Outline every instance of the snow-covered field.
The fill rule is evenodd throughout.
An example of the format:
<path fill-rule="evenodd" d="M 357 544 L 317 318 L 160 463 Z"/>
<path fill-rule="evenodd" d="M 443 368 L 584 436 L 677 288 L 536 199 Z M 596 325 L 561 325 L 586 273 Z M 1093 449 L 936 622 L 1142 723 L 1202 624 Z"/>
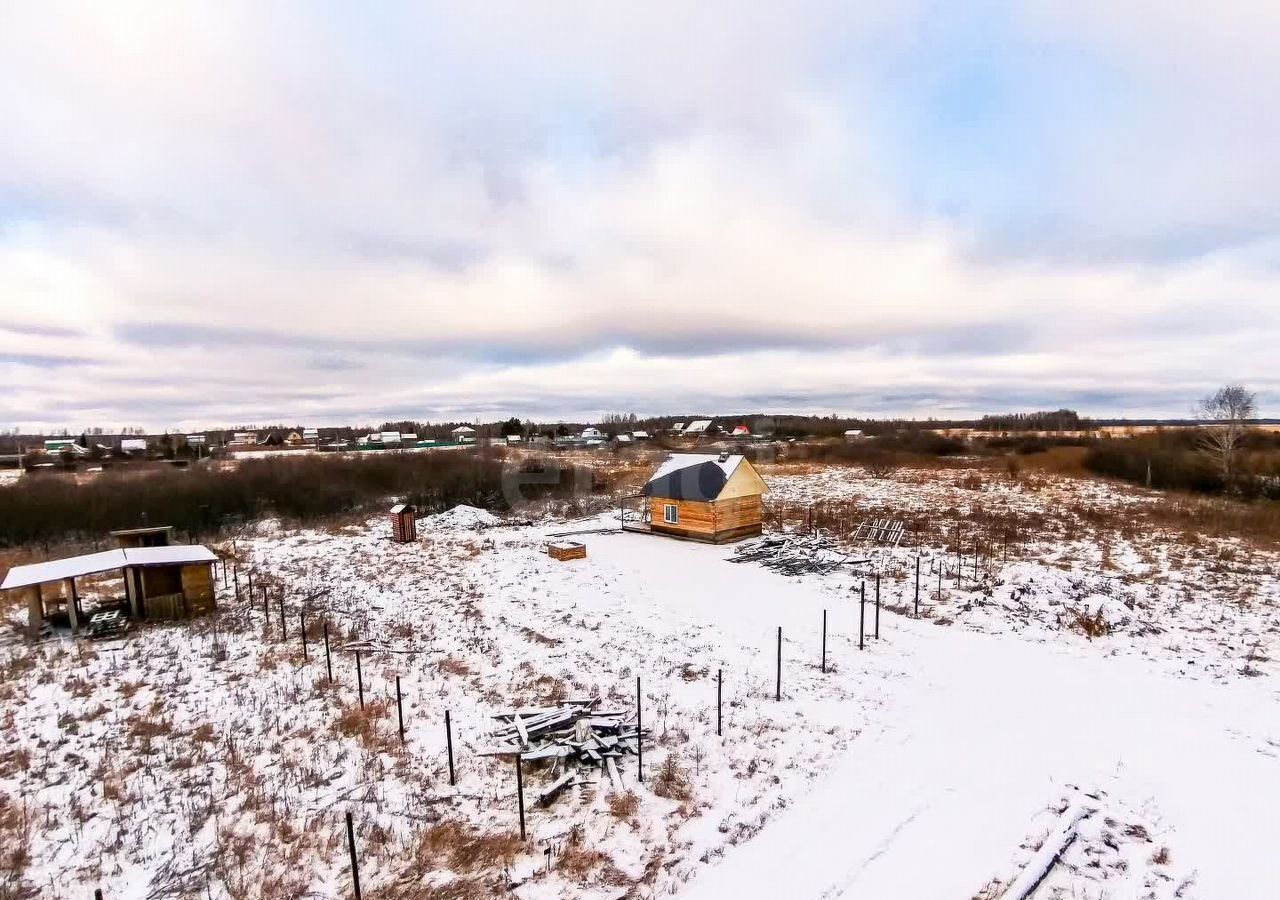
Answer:
<path fill-rule="evenodd" d="M 418 544 L 391 544 L 385 521 L 339 530 L 286 531 L 269 522 L 234 543 L 243 595 L 252 569 L 254 596 L 237 604 L 229 584 L 214 620 L 142 629 L 114 645 L 55 640 L 30 648 L 15 638 L 0 649 L 3 744 L 0 760 L 0 897 L 150 897 L 352 897 L 343 814 L 353 813 L 365 898 L 494 897 L 996 898 L 1015 882 L 1069 808 L 1087 813 L 1035 897 L 1271 898 L 1280 895 L 1280 671 L 1280 595 L 1274 551 L 1147 530 L 1088 528 L 1089 508 L 1141 508 L 1152 496 L 1102 483 L 1043 478 L 973 480 L 966 472 L 900 472 L 878 479 L 848 468 L 768 473 L 774 503 L 807 503 L 839 496 L 875 513 L 999 506 L 1039 517 L 1044 531 L 961 572 L 941 543 L 875 554 L 866 569 L 788 578 L 754 564 L 731 563 L 732 550 L 636 534 L 584 534 L 588 559 L 558 563 L 542 551 L 549 534 L 604 527 L 611 519 L 511 527 L 464 507 L 422 522 Z M 497 710 L 596 695 L 613 708 L 632 708 L 638 676 L 651 740 L 639 783 L 634 757 L 623 757 L 624 795 L 600 782 L 540 806 L 535 799 L 550 774 L 526 763 L 529 841 L 520 843 L 512 762 L 482 755 Z M 882 574 L 882 636 L 859 651 L 856 590 L 873 570 Z M 452 720 L 458 785 L 448 785 L 444 712 Z M 724 670 L 724 735 L 716 736 L 716 673 Z M 915 558 L 922 558 L 922 618 L 913 618 Z M 782 701 L 774 700 L 778 627 L 783 632 Z M 405 743 L 396 731 L 395 676 L 404 694 Z M 334 683 L 327 679 L 321 622 L 329 622 Z M 819 671 L 823 611 L 828 623 L 828 673 Z M 358 648 L 366 697 L 361 708 L 355 676 Z M 310 638 L 304 659 L 299 624 L 304 610 Z"/>

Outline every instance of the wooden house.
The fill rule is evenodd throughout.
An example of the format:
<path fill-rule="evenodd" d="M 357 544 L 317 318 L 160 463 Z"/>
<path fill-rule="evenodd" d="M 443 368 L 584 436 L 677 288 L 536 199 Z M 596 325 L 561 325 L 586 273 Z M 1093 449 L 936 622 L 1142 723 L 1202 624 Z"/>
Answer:
<path fill-rule="evenodd" d="M 760 534 L 762 530 L 763 510 L 762 497 L 767 487 L 754 468 L 741 454 L 673 454 L 656 469 L 643 489 L 649 528 L 653 532 L 685 538 L 721 543 Z"/>
<path fill-rule="evenodd" d="M 33 634 L 38 633 L 46 621 L 66 622 L 75 633 L 88 621 L 77 579 L 119 570 L 123 583 L 123 596 L 103 598 L 99 585 L 98 609 L 127 608 L 133 618 L 167 619 L 184 618 L 209 612 L 215 608 L 214 553 L 202 546 L 169 545 L 120 548 L 79 556 L 15 567 L 9 571 L 0 587 L 11 597 L 27 603 L 28 625 Z"/>
<path fill-rule="evenodd" d="M 402 503 L 391 507 L 390 516 L 392 531 L 392 541 L 399 543 L 409 543 L 416 540 L 416 509 L 411 505 Z"/>

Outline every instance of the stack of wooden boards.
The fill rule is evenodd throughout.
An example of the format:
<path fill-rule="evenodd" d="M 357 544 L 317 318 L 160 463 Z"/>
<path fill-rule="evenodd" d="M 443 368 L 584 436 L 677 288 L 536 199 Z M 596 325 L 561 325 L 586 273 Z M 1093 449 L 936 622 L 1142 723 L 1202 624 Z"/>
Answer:
<path fill-rule="evenodd" d="M 592 770 L 606 773 L 614 789 L 620 792 L 623 788 L 616 761 L 625 754 L 638 754 L 642 734 L 637 728 L 634 712 L 599 710 L 597 700 L 569 700 L 556 706 L 503 711 L 493 717 L 501 724 L 489 735 L 498 745 L 481 755 L 518 755 L 523 761 L 552 760 L 553 782 L 539 795 L 539 802 L 547 806 L 565 787 L 593 783 L 585 778 Z"/>
<path fill-rule="evenodd" d="M 585 544 L 568 541 L 558 541 L 548 544 L 548 554 L 557 560 L 564 561 L 575 559 L 586 558 L 587 554 Z"/>

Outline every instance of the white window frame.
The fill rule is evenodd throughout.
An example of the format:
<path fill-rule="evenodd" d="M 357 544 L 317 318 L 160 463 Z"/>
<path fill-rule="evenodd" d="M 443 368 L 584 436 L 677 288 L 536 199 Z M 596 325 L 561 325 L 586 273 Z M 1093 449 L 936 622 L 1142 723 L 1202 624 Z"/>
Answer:
<path fill-rule="evenodd" d="M 664 513 L 663 520 L 665 524 L 679 525 L 679 509 L 678 504 L 666 503 L 664 506 Z"/>

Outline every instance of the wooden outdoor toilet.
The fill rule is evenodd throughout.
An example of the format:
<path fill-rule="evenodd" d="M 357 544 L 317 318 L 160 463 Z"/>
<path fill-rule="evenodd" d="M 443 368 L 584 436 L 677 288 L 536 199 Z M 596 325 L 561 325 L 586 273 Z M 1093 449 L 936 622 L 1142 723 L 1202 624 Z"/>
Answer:
<path fill-rule="evenodd" d="M 416 509 L 410 504 L 397 504 L 391 508 L 390 512 L 392 532 L 392 541 L 399 543 L 409 543 L 416 540 Z"/>

